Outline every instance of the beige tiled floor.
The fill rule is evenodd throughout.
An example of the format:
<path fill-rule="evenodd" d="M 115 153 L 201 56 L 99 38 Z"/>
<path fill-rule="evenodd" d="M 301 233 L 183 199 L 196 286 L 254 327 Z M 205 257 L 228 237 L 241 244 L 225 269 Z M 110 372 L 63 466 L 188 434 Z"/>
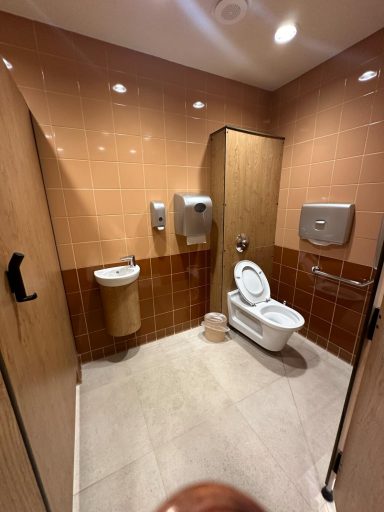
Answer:
<path fill-rule="evenodd" d="M 183 486 L 201 480 L 216 480 L 235 485 L 261 502 L 267 511 L 326 512 L 335 510 L 326 505 L 319 492 L 324 480 L 350 375 L 350 367 L 297 334 L 293 336 L 282 354 L 271 355 L 232 331 L 226 342 L 215 344 L 205 341 L 201 328 L 197 328 L 132 350 L 125 354 L 87 364 L 83 369 L 83 383 L 78 390 L 74 512 L 151 512 L 171 493 Z"/>

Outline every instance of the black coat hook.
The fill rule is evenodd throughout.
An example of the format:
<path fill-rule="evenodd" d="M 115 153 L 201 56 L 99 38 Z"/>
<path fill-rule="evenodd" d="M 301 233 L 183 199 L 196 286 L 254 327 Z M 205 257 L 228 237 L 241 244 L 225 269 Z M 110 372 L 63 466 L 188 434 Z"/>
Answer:
<path fill-rule="evenodd" d="M 33 300 L 37 298 L 37 294 L 35 293 L 28 295 L 26 293 L 21 273 L 20 268 L 21 263 L 24 258 L 24 254 L 18 252 L 14 252 L 9 262 L 8 266 L 8 270 L 6 273 L 12 293 L 14 293 L 17 302 L 24 302 Z"/>

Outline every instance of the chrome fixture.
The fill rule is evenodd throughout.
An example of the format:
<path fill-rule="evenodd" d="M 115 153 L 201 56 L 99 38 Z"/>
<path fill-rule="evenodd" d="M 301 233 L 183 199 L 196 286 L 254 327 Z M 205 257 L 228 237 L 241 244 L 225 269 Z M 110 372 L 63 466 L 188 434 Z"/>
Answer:
<path fill-rule="evenodd" d="M 316 266 L 312 266 L 312 273 L 318 276 L 324 277 L 333 280 L 338 281 L 342 283 L 361 288 L 366 287 L 373 283 L 375 281 L 373 280 L 368 280 L 358 281 L 341 277 L 321 271 L 320 267 Z"/>
<path fill-rule="evenodd" d="M 121 258 L 120 257 L 120 261 L 127 262 L 127 265 L 130 267 L 135 267 L 136 265 L 136 260 L 134 255 L 127 255 L 129 256 L 125 256 Z"/>
<path fill-rule="evenodd" d="M 245 251 L 248 248 L 249 244 L 249 240 L 248 236 L 244 233 L 241 233 L 237 235 L 236 240 L 236 248 L 237 252 L 241 253 Z"/>

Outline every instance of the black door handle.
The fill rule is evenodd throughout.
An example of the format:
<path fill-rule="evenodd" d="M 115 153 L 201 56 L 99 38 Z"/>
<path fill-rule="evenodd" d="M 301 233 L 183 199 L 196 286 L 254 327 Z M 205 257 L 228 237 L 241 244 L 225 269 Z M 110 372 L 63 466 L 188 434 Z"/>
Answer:
<path fill-rule="evenodd" d="M 15 251 L 10 259 L 6 273 L 12 293 L 14 293 L 17 302 L 24 302 L 33 300 L 37 298 L 37 294 L 35 293 L 28 295 L 26 293 L 23 280 L 21 273 L 20 268 L 21 263 L 24 258 L 24 254 Z"/>

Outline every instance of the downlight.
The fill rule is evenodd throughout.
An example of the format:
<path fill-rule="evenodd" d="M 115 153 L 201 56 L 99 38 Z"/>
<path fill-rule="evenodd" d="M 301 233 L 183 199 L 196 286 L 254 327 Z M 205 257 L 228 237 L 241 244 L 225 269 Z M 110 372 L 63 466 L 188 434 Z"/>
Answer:
<path fill-rule="evenodd" d="M 2 58 L 4 64 L 8 70 L 9 70 L 13 69 L 13 65 L 7 60 L 8 59 Z"/>
<path fill-rule="evenodd" d="M 193 103 L 193 108 L 197 109 L 201 109 L 205 107 L 205 103 L 199 100 Z"/>
<path fill-rule="evenodd" d="M 369 81 L 370 80 L 374 78 L 378 75 L 378 72 L 373 70 L 368 70 L 359 76 L 358 81 L 363 82 Z"/>
<path fill-rule="evenodd" d="M 275 34 L 274 39 L 277 44 L 285 44 L 292 40 L 296 35 L 297 33 L 297 28 L 295 24 L 291 23 L 287 23 L 282 25 L 276 30 Z"/>
<path fill-rule="evenodd" d="M 213 14 L 217 21 L 225 25 L 229 25 L 234 24 L 240 21 L 244 18 L 248 8 L 248 4 L 247 0 L 220 0 L 214 9 Z"/>
<path fill-rule="evenodd" d="M 120 83 L 117 83 L 112 86 L 112 88 L 113 90 L 118 93 L 121 94 L 125 93 L 127 90 L 127 89 L 124 85 Z"/>

